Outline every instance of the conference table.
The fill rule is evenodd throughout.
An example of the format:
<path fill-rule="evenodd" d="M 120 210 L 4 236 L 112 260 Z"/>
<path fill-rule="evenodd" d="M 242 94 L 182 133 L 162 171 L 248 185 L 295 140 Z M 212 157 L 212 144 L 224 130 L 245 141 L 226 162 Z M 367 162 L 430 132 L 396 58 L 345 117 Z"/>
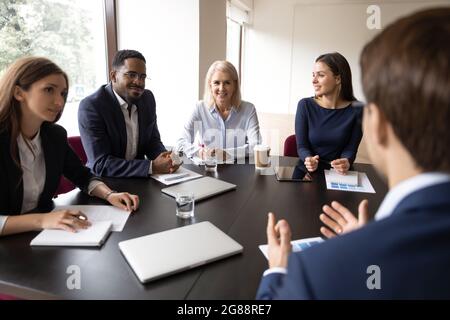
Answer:
<path fill-rule="evenodd" d="M 30 247 L 30 242 L 39 232 L 31 232 L 15 235 L 0 237 L 0 293 L 8 294 L 27 299 L 254 299 L 262 274 L 267 268 L 267 261 L 258 246 L 267 242 L 266 234 L 267 212 L 274 212 L 277 218 L 286 218 L 291 227 L 293 240 L 321 236 L 319 229 L 322 224 L 319 218 L 322 206 L 336 199 L 355 213 L 361 200 L 368 199 L 372 218 L 387 191 L 387 186 L 376 173 L 372 165 L 354 163 L 353 170 L 366 173 L 376 193 L 347 192 L 327 189 L 322 166 L 312 174 L 313 182 L 279 182 L 274 175 L 262 173 L 248 160 L 246 164 L 218 164 L 217 172 L 206 174 L 203 167 L 192 164 L 183 165 L 188 169 L 238 185 L 236 189 L 198 202 L 195 206 L 195 218 L 188 220 L 179 219 L 175 213 L 175 200 L 161 192 L 164 185 L 153 179 L 104 179 L 112 189 L 138 194 L 141 202 L 139 210 L 130 216 L 122 232 L 112 232 L 101 247 Z M 205 265 L 153 281 L 146 284 L 141 284 L 119 250 L 118 242 L 208 220 L 243 246 L 242 253 Z M 105 205 L 104 201 L 75 190 L 54 200 L 56 205 Z M 71 274 L 69 266 L 78 266 L 80 273 L 80 289 L 72 288 L 66 284 Z M 296 165 L 298 158 L 282 157 L 272 157 L 272 163 L 280 165 Z M 194 252 L 197 248 L 188 248 Z"/>

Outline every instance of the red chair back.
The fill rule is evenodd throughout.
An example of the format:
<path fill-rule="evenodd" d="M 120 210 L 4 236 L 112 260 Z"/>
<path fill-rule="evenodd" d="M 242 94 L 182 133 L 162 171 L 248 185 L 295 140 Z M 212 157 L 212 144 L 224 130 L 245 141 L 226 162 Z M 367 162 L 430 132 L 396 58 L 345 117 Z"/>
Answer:
<path fill-rule="evenodd" d="M 68 137 L 68 142 L 71 147 L 73 150 L 78 156 L 83 164 L 84 165 L 85 165 L 87 161 L 87 157 L 82 144 L 80 136 L 74 136 L 72 137 Z M 70 181 L 63 177 L 62 178 L 61 176 L 60 183 L 56 192 L 55 193 L 55 197 L 56 197 L 60 194 L 66 193 L 74 189 L 75 189 L 75 185 L 73 185 Z"/>
<path fill-rule="evenodd" d="M 287 137 L 284 144 L 284 156 L 293 157 L 298 157 L 297 148 L 296 139 L 295 135 L 291 135 Z"/>

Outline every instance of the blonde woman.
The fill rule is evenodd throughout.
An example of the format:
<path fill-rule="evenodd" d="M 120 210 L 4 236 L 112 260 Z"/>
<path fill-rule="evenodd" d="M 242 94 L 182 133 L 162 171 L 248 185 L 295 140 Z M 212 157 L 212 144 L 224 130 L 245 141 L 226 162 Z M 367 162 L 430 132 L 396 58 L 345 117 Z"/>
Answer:
<path fill-rule="evenodd" d="M 57 188 L 62 174 L 81 189 L 91 195 L 104 199 L 111 204 L 119 208 L 131 211 L 137 209 L 139 204 L 138 196 L 112 190 L 101 181 L 93 176 L 88 168 L 84 167 L 79 159 L 67 143 L 67 134 L 64 128 L 55 124 L 62 114 L 66 101 L 68 89 L 68 76 L 55 64 L 46 58 L 29 57 L 18 60 L 9 67 L 0 81 L 0 173 L 2 177 L 0 185 L 0 235 L 5 235 L 43 229 L 61 229 L 72 232 L 89 227 L 90 223 L 82 212 L 67 210 L 49 212 L 52 208 L 52 198 Z"/>
<path fill-rule="evenodd" d="M 182 149 L 188 157 L 198 156 L 203 158 L 208 154 L 217 155 L 218 158 L 242 158 L 252 152 L 255 145 L 261 143 L 261 138 L 256 110 L 253 104 L 241 100 L 240 84 L 238 74 L 234 66 L 229 61 L 216 61 L 210 67 L 206 75 L 205 82 L 204 99 L 198 102 L 193 112 L 184 127 L 183 137 L 178 140 L 178 149 Z"/>

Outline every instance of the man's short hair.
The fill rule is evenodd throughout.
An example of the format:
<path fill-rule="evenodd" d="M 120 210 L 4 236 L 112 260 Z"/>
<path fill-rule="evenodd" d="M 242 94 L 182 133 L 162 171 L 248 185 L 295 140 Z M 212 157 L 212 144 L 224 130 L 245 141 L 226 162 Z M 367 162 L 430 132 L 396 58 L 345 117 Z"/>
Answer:
<path fill-rule="evenodd" d="M 112 64 L 113 69 L 117 69 L 124 65 L 124 61 L 127 59 L 132 58 L 136 58 L 141 60 L 145 63 L 147 62 L 146 61 L 143 55 L 139 52 L 135 50 L 119 50 L 115 55 Z"/>
<path fill-rule="evenodd" d="M 419 167 L 425 171 L 450 171 L 450 29 L 450 8 L 443 7 L 421 11 L 398 20 L 386 28 L 364 47 L 360 60 L 362 75 L 363 90 L 368 103 L 373 103 L 378 106 L 383 116 L 391 125 L 396 135 L 414 159 Z"/>

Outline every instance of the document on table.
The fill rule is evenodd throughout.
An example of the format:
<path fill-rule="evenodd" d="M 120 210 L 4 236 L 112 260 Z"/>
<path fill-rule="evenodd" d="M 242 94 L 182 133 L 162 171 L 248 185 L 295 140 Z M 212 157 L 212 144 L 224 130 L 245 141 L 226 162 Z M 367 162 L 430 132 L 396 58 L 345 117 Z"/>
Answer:
<path fill-rule="evenodd" d="M 311 237 L 313 238 L 308 238 L 295 240 L 291 241 L 292 248 L 292 252 L 298 252 L 306 249 L 320 243 L 324 241 L 321 237 Z M 266 244 L 264 245 L 260 245 L 259 248 L 266 258 L 267 260 L 268 258 L 268 245 Z"/>
<path fill-rule="evenodd" d="M 183 167 L 180 167 L 175 173 L 169 174 L 152 174 L 151 177 L 156 180 L 166 185 L 170 185 L 200 177 L 202 177 L 202 175 L 195 172 L 187 169 Z"/>
<path fill-rule="evenodd" d="M 375 191 L 368 178 L 366 173 L 362 172 L 358 172 L 352 171 L 353 176 L 346 180 L 345 175 L 341 175 L 341 181 L 339 181 L 339 177 L 337 177 L 338 173 L 333 170 L 324 170 L 325 177 L 327 189 L 332 190 L 336 190 L 356 192 L 375 193 Z M 357 185 L 355 185 L 353 180 L 354 176 L 353 172 L 357 174 Z"/>
<path fill-rule="evenodd" d="M 101 205 L 75 205 L 71 206 L 58 206 L 52 211 L 63 210 L 65 209 L 70 210 L 77 210 L 82 212 L 87 216 L 89 221 L 93 222 L 104 221 L 112 221 L 112 226 L 111 231 L 117 232 L 121 232 L 123 229 L 131 212 L 122 210 L 113 206 Z"/>

